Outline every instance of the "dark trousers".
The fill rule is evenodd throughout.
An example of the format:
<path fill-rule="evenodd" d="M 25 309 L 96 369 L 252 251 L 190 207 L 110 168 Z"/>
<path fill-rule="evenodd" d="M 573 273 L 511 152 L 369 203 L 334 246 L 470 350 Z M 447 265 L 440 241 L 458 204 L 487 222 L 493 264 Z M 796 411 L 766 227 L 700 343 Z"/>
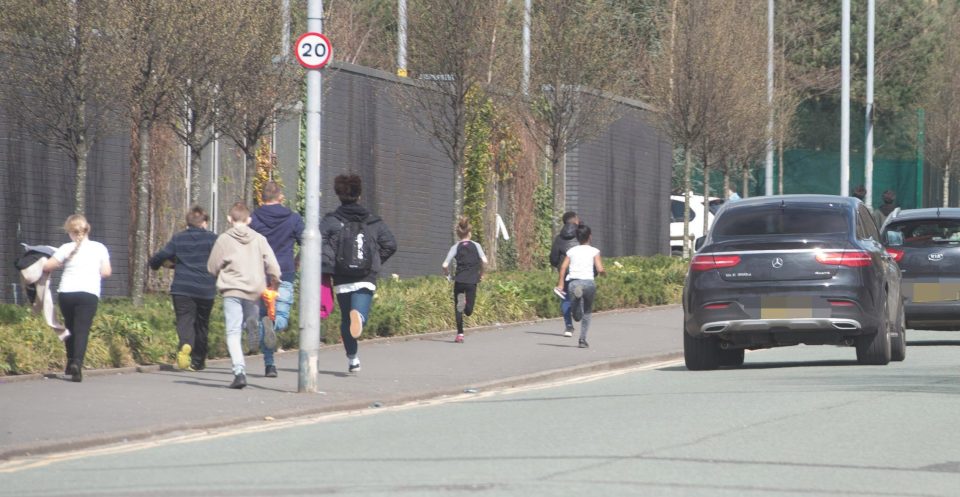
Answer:
<path fill-rule="evenodd" d="M 456 321 L 458 334 L 463 334 L 463 319 L 464 315 L 468 316 L 472 315 L 476 299 L 477 284 L 473 283 L 467 283 L 455 282 L 453 295 L 455 308 L 456 308 L 457 296 L 462 293 L 465 294 L 466 305 L 464 311 L 465 312 L 456 312 Z"/>
<path fill-rule="evenodd" d="M 93 319 L 96 313 L 99 300 L 97 296 L 86 292 L 59 293 L 59 305 L 64 318 L 64 324 L 71 334 L 64 342 L 66 350 L 68 365 L 76 364 L 78 368 L 82 369 Z"/>
<path fill-rule="evenodd" d="M 214 299 L 205 299 L 179 295 L 172 295 L 173 305 L 176 316 L 176 326 L 179 338 L 179 348 L 186 344 L 190 344 L 192 348 L 191 355 L 192 363 L 203 363 L 207 357 L 209 320 L 214 302 Z"/>

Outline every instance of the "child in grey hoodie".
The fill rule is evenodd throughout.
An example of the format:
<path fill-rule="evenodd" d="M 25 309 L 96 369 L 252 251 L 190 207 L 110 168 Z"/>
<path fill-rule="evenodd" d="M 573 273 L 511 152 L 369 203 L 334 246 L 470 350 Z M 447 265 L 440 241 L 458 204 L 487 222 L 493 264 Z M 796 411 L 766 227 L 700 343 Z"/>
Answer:
<path fill-rule="evenodd" d="M 269 284 L 275 290 L 280 280 L 280 268 L 274 253 L 265 237 L 249 228 L 251 220 L 250 211 L 244 203 L 235 203 L 230 211 L 229 218 L 232 227 L 218 237 L 212 249 L 207 266 L 208 271 L 217 277 L 216 286 L 223 297 L 227 345 L 233 366 L 234 380 L 229 388 L 240 389 L 246 387 L 245 365 L 241 339 L 241 326 L 245 326 L 248 333 L 248 348 L 257 347 L 259 340 L 259 298 Z"/>

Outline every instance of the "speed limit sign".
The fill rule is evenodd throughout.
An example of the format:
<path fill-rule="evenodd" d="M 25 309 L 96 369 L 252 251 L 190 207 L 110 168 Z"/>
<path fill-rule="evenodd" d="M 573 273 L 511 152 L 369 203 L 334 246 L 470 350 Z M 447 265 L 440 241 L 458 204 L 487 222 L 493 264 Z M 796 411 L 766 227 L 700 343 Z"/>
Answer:
<path fill-rule="evenodd" d="M 297 59 L 301 66 L 308 69 L 319 69 L 323 67 L 331 60 L 332 52 L 332 46 L 329 40 L 324 34 L 315 32 L 308 32 L 301 35 L 298 39 L 294 48 Z"/>

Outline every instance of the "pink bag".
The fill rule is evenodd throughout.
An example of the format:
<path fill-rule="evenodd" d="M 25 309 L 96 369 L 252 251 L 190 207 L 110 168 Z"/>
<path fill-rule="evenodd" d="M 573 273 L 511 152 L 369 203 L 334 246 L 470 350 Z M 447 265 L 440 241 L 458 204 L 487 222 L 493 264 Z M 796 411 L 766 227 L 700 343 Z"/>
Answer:
<path fill-rule="evenodd" d="M 321 319 L 325 319 L 333 312 L 334 304 L 334 299 L 331 275 L 323 273 L 321 281 L 321 296 L 320 313 Z"/>

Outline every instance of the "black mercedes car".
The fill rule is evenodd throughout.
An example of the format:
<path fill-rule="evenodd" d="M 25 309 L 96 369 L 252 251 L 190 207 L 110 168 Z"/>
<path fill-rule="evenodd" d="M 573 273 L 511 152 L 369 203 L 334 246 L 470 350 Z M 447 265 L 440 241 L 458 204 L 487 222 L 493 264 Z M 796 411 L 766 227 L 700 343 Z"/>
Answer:
<path fill-rule="evenodd" d="M 871 212 L 856 198 L 821 195 L 789 195 L 753 198 L 725 204 L 719 212 L 710 233 L 700 241 L 688 271 L 683 292 L 685 364 L 689 370 L 708 370 L 723 366 L 740 366 L 744 360 L 744 350 L 801 344 L 853 345 L 859 363 L 881 365 L 905 358 L 903 303 L 900 294 L 900 271 L 892 255 L 885 250 Z"/>
<path fill-rule="evenodd" d="M 905 298 L 905 318 L 907 327 L 917 329 L 960 330 L 960 208 L 927 208 L 893 211 L 884 224 L 883 235 L 888 251 L 898 263 L 902 274 L 901 290 Z"/>

